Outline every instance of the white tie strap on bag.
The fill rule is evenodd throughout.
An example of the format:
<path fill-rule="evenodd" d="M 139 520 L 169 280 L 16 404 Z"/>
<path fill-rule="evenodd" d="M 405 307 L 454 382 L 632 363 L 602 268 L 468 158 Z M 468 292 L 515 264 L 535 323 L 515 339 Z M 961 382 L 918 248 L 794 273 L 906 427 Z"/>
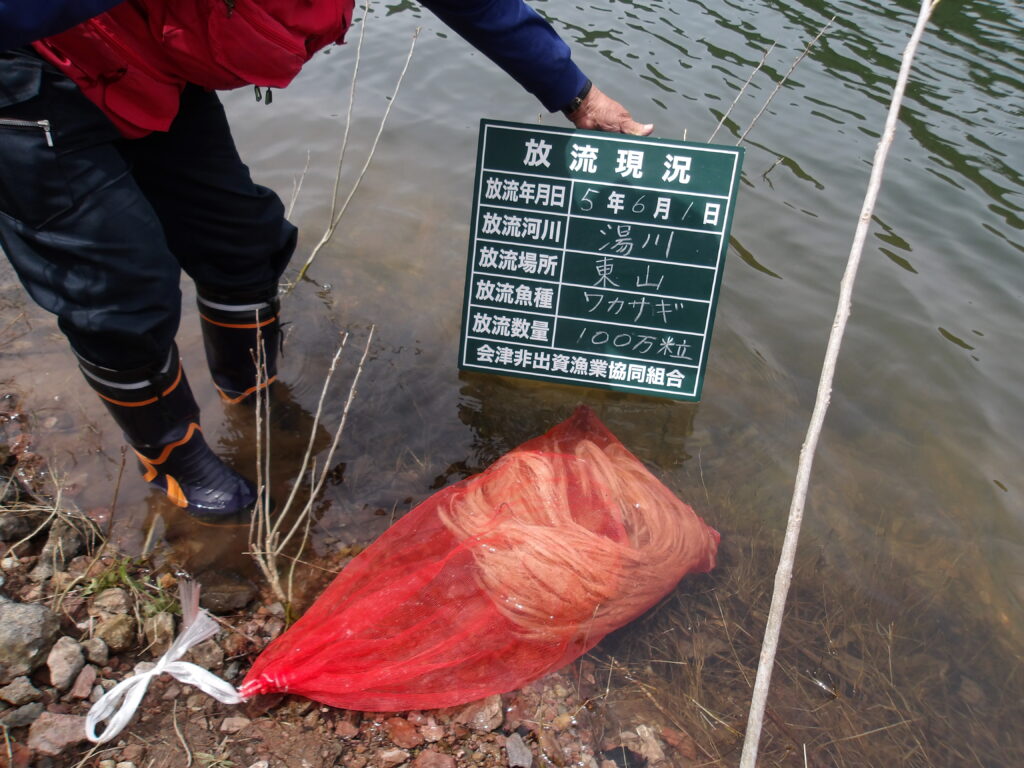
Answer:
<path fill-rule="evenodd" d="M 149 669 L 120 682 L 96 701 L 87 714 L 85 728 L 88 739 L 98 744 L 107 742 L 117 736 L 131 720 L 143 698 L 151 681 L 165 672 L 183 683 L 194 686 L 225 704 L 237 704 L 244 700 L 232 685 L 196 664 L 178 660 L 189 650 L 218 632 L 218 624 L 207 611 L 199 608 L 199 585 L 187 577 L 180 580 L 180 595 L 183 617 L 183 629 L 165 654 Z M 96 734 L 97 725 L 110 719 L 100 736 Z"/>

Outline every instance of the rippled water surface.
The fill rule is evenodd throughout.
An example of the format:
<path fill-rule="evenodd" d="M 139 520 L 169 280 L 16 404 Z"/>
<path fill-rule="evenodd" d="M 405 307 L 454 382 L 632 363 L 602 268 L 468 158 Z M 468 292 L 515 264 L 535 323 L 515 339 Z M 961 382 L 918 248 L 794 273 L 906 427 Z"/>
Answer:
<path fill-rule="evenodd" d="M 563 124 L 433 18 L 410 2 L 376 5 L 368 17 L 341 197 L 361 170 L 417 25 L 423 32 L 370 166 L 336 234 L 283 305 L 289 326 L 281 379 L 296 402 L 311 413 L 340 331 L 353 335 L 325 421 L 336 424 L 355 359 L 371 325 L 376 327 L 371 354 L 324 501 L 315 541 L 321 552 L 374 535 L 436 487 L 485 466 L 508 448 L 552 425 L 580 401 L 593 405 L 617 435 L 718 528 L 749 535 L 782 529 L 842 274 L 899 62 L 918 8 L 912 2 L 537 2 L 574 47 L 576 59 L 591 78 L 664 136 L 706 141 L 769 46 L 776 44 L 714 139 L 735 144 L 809 41 L 837 16 L 747 134 L 744 172 L 702 403 L 695 405 L 457 372 L 456 360 L 477 127 L 480 117 Z M 950 620 L 983 628 L 1018 670 L 1024 630 L 1024 507 L 1021 503 L 1024 423 L 1022 329 L 1024 201 L 1019 165 L 1024 157 L 1024 12 L 1019 2 L 942 1 L 919 51 L 867 245 L 812 482 L 802 548 L 820 554 L 820 579 L 871 591 L 881 601 L 936 604 Z M 224 95 L 240 148 L 259 181 L 296 200 L 292 219 L 302 228 L 297 267 L 325 230 L 359 27 L 347 45 L 324 52 L 268 107 L 246 90 Z M 3 352 L 4 369 L 40 418 L 38 441 L 65 469 L 83 507 L 107 505 L 120 462 L 120 439 L 78 377 L 51 321 L 26 306 L 31 329 Z M 237 414 L 224 415 L 204 377 L 196 317 L 188 311 L 179 337 L 210 435 L 240 462 L 252 461 L 251 425 Z M 124 537 L 140 541 L 157 512 L 164 537 L 189 528 L 132 476 L 121 484 Z M 273 480 L 284 484 L 294 471 L 304 414 L 280 429 Z M 974 676 L 993 687 L 1020 685 L 978 669 Z M 5 312 L 18 301 L 10 284 L 3 291 Z"/>

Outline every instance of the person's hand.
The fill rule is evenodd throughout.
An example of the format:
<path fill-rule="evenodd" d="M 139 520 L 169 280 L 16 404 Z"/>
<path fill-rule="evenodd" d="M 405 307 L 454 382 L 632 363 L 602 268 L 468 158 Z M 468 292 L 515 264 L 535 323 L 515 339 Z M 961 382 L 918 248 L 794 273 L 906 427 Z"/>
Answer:
<path fill-rule="evenodd" d="M 628 110 L 616 101 L 605 94 L 593 85 L 578 109 L 567 115 L 577 128 L 644 136 L 651 134 L 654 128 L 653 124 L 642 124 L 635 121 Z"/>

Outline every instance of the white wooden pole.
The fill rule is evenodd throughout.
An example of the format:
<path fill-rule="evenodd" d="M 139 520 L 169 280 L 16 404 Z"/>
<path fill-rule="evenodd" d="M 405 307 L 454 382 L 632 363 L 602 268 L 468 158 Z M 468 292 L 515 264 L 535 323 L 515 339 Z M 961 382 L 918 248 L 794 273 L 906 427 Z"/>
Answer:
<path fill-rule="evenodd" d="M 812 416 L 801 451 L 785 536 L 774 584 L 774 590 L 758 666 L 739 768 L 755 768 L 763 719 L 788 591 L 791 583 L 797 545 L 814 456 L 829 403 L 838 355 L 850 311 L 853 286 L 881 184 L 886 159 L 895 135 L 898 116 L 914 56 L 928 19 L 938 0 L 923 0 L 915 28 L 906 47 L 891 102 L 883 134 L 876 150 L 872 172 L 840 289 L 840 296 L 824 360 Z"/>

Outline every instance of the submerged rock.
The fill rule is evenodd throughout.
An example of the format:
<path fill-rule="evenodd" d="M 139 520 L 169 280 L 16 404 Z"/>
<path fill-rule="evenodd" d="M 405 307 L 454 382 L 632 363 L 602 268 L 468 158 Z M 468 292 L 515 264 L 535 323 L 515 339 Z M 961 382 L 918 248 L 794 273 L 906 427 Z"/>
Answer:
<path fill-rule="evenodd" d="M 19 540 L 31 534 L 43 524 L 48 516 L 46 512 L 32 508 L 19 510 L 11 509 L 0 509 L 0 541 L 12 541 Z M 5 494 L 5 498 L 0 502 L 0 506 L 12 506 L 19 501 L 18 486 L 5 475 L 0 474 L 0 494 Z"/>
<path fill-rule="evenodd" d="M 257 596 L 257 588 L 252 582 L 237 574 L 229 572 L 217 573 L 209 571 L 201 575 L 198 579 L 202 585 L 200 600 L 201 606 L 214 614 L 221 615 L 241 611 Z"/>
<path fill-rule="evenodd" d="M 410 721 L 401 717 L 393 717 L 384 721 L 384 727 L 389 737 L 394 744 L 401 748 L 410 749 L 419 746 L 424 743 L 424 738 Z"/>
<path fill-rule="evenodd" d="M 458 712 L 454 718 L 454 722 L 466 725 L 477 732 L 489 732 L 496 729 L 502 724 L 504 717 L 500 695 L 493 695 L 468 705 Z"/>
<path fill-rule="evenodd" d="M 51 577 L 56 572 L 63 571 L 69 561 L 83 550 L 85 545 L 85 538 L 79 527 L 85 524 L 80 518 L 74 520 L 61 516 L 51 525 L 47 541 L 40 554 L 38 563 L 31 573 L 29 577 L 38 582 Z"/>
<path fill-rule="evenodd" d="M 533 761 L 533 756 L 532 752 L 518 733 L 514 732 L 506 738 L 506 748 L 509 768 L 530 768 Z"/>

